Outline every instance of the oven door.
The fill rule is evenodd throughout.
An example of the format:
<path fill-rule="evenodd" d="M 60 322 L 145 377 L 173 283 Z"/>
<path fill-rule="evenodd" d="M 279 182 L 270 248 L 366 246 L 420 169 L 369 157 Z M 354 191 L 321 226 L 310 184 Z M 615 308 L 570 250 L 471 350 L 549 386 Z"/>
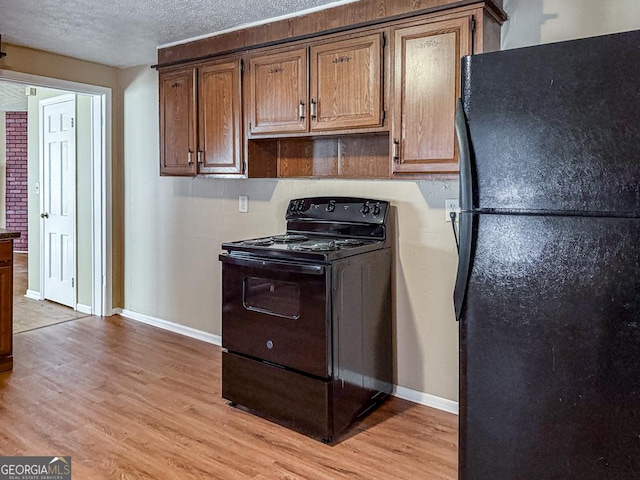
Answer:
<path fill-rule="evenodd" d="M 223 253 L 220 257 L 222 264 L 222 344 L 227 350 L 320 377 L 326 378 L 330 376 L 329 353 L 330 337 L 330 298 L 327 283 L 330 277 L 330 266 L 286 261 L 234 256 Z"/>

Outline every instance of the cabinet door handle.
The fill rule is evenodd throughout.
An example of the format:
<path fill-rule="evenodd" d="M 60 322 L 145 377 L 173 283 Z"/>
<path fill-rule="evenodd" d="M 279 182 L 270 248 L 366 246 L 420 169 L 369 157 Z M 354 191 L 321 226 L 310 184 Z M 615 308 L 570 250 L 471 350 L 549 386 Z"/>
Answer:
<path fill-rule="evenodd" d="M 300 120 L 304 120 L 305 116 L 305 103 L 302 101 L 300 101 L 299 106 L 299 118 Z"/>
<path fill-rule="evenodd" d="M 311 114 L 311 119 L 315 121 L 317 117 L 317 101 L 316 101 L 312 99 L 311 102 L 311 109 L 310 116 Z"/>
<path fill-rule="evenodd" d="M 198 164 L 202 165 L 203 163 L 203 158 L 202 160 L 203 152 L 202 150 L 198 150 L 197 153 L 197 158 Z"/>
<path fill-rule="evenodd" d="M 395 162 L 399 162 L 399 141 L 396 139 L 394 139 L 393 142 L 392 153 L 392 157 Z"/>
<path fill-rule="evenodd" d="M 191 149 L 189 149 L 188 152 L 188 165 L 193 165 L 192 156 L 193 153 Z"/>

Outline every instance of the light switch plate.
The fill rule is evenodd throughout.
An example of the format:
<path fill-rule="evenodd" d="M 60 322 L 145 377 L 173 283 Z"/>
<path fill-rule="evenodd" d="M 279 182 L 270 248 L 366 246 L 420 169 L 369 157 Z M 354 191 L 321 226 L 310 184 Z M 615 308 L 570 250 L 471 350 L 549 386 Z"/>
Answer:
<path fill-rule="evenodd" d="M 244 195 L 240 195 L 239 198 L 239 212 L 242 213 L 248 213 L 248 196 Z"/>

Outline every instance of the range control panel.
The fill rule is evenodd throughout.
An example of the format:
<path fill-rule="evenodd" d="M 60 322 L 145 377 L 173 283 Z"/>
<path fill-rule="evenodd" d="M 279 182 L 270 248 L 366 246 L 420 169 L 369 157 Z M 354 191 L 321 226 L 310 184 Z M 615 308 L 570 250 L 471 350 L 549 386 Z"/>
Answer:
<path fill-rule="evenodd" d="M 314 221 L 347 222 L 377 224 L 384 224 L 390 204 L 383 200 L 356 198 L 350 197 L 313 197 L 290 200 L 286 215 L 286 220 L 305 221 Z"/>

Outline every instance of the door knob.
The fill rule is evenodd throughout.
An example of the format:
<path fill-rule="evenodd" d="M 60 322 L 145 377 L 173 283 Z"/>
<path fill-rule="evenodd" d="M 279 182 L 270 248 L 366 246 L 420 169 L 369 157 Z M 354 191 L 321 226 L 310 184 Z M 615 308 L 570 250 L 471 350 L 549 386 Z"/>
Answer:
<path fill-rule="evenodd" d="M 49 218 L 49 217 L 48 213 L 43 213 L 39 216 L 42 218 Z"/>

